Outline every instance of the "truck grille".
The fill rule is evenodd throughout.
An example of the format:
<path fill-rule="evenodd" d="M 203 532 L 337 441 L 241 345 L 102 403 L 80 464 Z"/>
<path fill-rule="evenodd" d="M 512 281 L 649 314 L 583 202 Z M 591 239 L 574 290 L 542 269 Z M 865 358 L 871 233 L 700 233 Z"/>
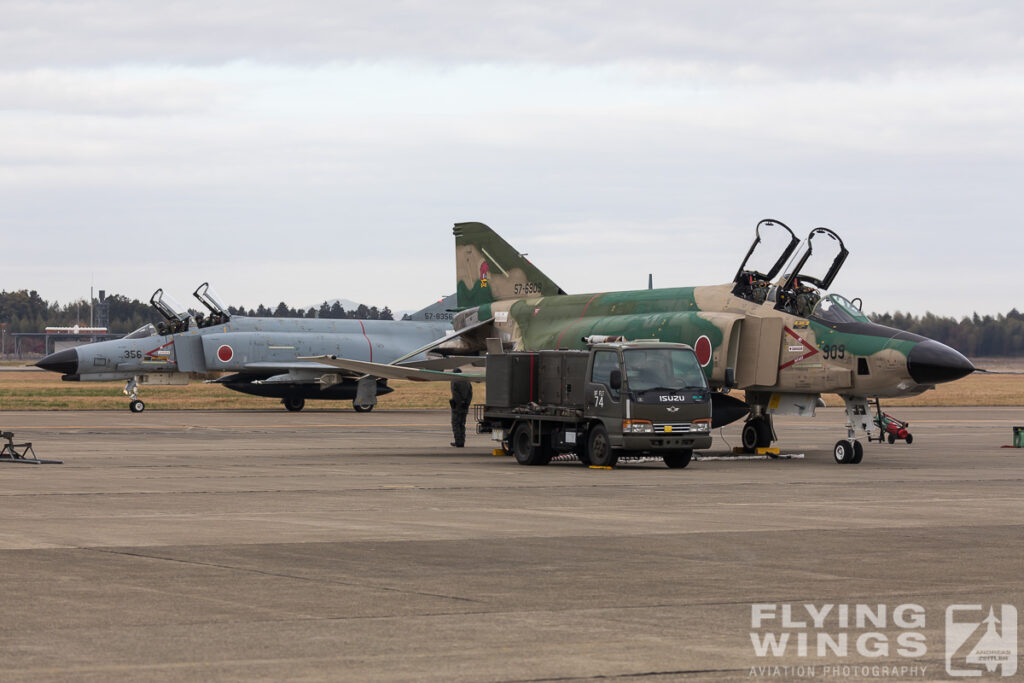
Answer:
<path fill-rule="evenodd" d="M 670 433 L 674 434 L 677 433 L 689 433 L 691 430 L 691 423 L 654 423 L 653 428 L 655 433 L 661 434 Z M 671 427 L 670 431 L 665 428 L 667 427 Z"/>

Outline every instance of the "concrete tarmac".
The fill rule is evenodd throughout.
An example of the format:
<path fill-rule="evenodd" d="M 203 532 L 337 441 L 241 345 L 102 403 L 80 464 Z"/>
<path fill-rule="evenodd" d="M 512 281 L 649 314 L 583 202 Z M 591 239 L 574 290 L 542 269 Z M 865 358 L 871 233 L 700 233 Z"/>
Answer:
<path fill-rule="evenodd" d="M 5 412 L 0 426 L 33 443 L 40 458 L 63 458 L 65 465 L 0 464 L 0 680 L 308 680 L 525 681 L 609 678 L 620 680 L 928 680 L 945 679 L 946 607 L 955 604 L 992 605 L 1024 605 L 1024 449 L 1007 449 L 1013 424 L 1024 424 L 1024 408 L 921 408 L 896 411 L 911 422 L 914 445 L 868 444 L 862 465 L 834 465 L 830 449 L 844 432 L 842 411 L 822 408 L 816 419 L 777 419 L 783 453 L 804 454 L 804 459 L 695 462 L 682 471 L 651 463 L 595 471 L 570 462 L 529 469 L 492 453 L 488 437 L 472 435 L 465 450 L 449 447 L 448 413 L 436 411 L 344 412 Z M 839 605 L 856 605 L 886 606 L 881 625 L 838 622 Z M 793 641 L 782 656 L 758 656 L 751 638 L 789 633 Z M 846 655 L 815 652 L 821 634 L 849 636 Z M 833 610 L 820 629 L 811 625 L 805 605 Z M 753 604 L 775 616 L 752 627 Z M 903 638 L 922 643 L 911 657 L 899 653 Z M 976 636 L 952 655 L 962 666 Z M 794 648 L 801 633 L 810 643 L 806 657 Z M 726 440 L 738 443 L 738 425 L 725 429 Z M 716 437 L 714 452 L 729 449 Z"/>

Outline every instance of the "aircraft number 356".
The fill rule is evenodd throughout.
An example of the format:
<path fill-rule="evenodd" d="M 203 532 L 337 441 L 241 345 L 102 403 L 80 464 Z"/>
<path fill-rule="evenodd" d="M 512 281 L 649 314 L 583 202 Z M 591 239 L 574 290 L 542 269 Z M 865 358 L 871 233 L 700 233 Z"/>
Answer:
<path fill-rule="evenodd" d="M 138 350 L 125 350 L 123 357 L 127 359 L 141 359 L 144 355 L 142 351 Z"/>

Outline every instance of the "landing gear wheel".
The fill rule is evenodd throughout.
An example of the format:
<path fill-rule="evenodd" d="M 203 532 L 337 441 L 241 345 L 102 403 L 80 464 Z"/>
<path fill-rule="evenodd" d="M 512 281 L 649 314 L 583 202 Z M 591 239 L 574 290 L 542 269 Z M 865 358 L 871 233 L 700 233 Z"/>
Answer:
<path fill-rule="evenodd" d="M 364 406 L 353 403 L 353 408 L 356 412 L 363 413 L 372 411 L 374 405 L 368 405 Z"/>
<path fill-rule="evenodd" d="M 853 441 L 853 456 L 850 464 L 859 464 L 863 458 L 864 452 L 862 444 L 858 441 Z"/>
<path fill-rule="evenodd" d="M 142 413 L 145 409 L 145 405 L 143 401 L 137 399 L 130 401 L 129 406 L 130 411 L 134 413 Z"/>
<path fill-rule="evenodd" d="M 834 451 L 834 459 L 837 464 L 846 464 L 851 463 L 854 457 L 854 448 L 851 442 L 847 440 L 840 440 L 835 444 Z"/>
<path fill-rule="evenodd" d="M 685 449 L 680 451 L 663 455 L 663 461 L 668 468 L 675 469 L 685 468 L 691 462 L 692 456 L 692 449 Z"/>
<path fill-rule="evenodd" d="M 526 422 L 520 422 L 513 429 L 510 439 L 510 443 L 514 457 L 519 464 L 529 466 L 547 465 L 551 458 L 550 450 L 540 447 L 533 447 L 533 431 L 530 424 Z"/>
<path fill-rule="evenodd" d="M 607 431 L 603 425 L 598 424 L 591 429 L 588 438 L 588 451 L 591 465 L 603 467 L 614 467 L 618 459 L 618 453 L 612 449 Z"/>
<path fill-rule="evenodd" d="M 908 445 L 912 444 L 913 440 L 913 436 L 912 434 L 908 434 L 905 440 L 906 444 Z"/>
<path fill-rule="evenodd" d="M 743 450 L 748 453 L 753 453 L 758 448 L 765 448 L 770 446 L 771 442 L 771 429 L 767 421 L 755 418 L 746 422 L 742 430 L 741 437 L 741 441 Z"/>
<path fill-rule="evenodd" d="M 282 403 L 287 410 L 291 412 L 299 412 L 304 408 L 305 400 L 300 397 L 287 397 L 282 399 Z"/>
<path fill-rule="evenodd" d="M 894 444 L 897 438 L 895 434 L 891 433 L 890 432 L 887 439 L 889 444 Z"/>

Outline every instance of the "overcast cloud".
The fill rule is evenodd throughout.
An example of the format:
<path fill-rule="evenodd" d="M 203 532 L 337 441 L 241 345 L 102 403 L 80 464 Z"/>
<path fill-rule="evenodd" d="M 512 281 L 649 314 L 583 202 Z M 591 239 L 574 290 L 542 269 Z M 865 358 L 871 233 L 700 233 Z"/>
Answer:
<path fill-rule="evenodd" d="M 996 313 L 1023 306 L 1012 282 L 1024 243 L 1014 223 L 1022 174 L 1024 11 L 1005 3 L 679 3 L 281 2 L 0 2 L 0 222 L 6 235 L 3 289 L 37 288 L 44 297 L 66 301 L 87 295 L 89 284 L 142 299 L 161 286 L 181 299 L 207 279 L 232 303 L 309 305 L 337 296 L 395 308 L 416 308 L 454 289 L 451 224 L 465 219 L 487 222 L 571 293 L 642 287 L 651 271 L 658 286 L 719 283 L 731 278 L 760 218 L 780 218 L 801 234 L 821 224 L 838 230 L 852 253 L 834 287 L 875 310 Z"/>

